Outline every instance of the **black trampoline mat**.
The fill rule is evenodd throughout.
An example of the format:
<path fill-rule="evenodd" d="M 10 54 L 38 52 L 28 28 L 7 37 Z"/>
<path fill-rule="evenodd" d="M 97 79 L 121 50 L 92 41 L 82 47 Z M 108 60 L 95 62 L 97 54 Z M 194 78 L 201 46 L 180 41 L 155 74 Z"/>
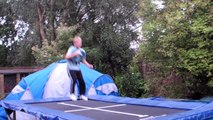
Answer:
<path fill-rule="evenodd" d="M 87 101 L 80 100 L 78 101 L 70 101 L 50 102 L 32 103 L 28 103 L 28 104 L 33 106 L 49 108 L 50 109 L 63 111 L 67 113 L 70 113 L 83 116 L 98 120 L 140 120 L 159 117 L 181 112 L 185 112 L 187 110 L 178 109 L 174 109 L 158 107 L 154 107 L 138 105 L 122 104 L 115 103 L 109 102 L 95 101 L 91 100 Z"/>

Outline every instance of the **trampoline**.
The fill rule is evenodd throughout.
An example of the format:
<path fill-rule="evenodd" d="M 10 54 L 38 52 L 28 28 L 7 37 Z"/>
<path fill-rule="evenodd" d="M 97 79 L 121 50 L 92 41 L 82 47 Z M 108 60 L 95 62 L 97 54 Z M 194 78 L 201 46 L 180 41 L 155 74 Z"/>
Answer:
<path fill-rule="evenodd" d="M 16 100 L 1 101 L 2 106 L 6 109 L 8 116 L 13 112 L 13 116 L 9 118 L 12 120 L 16 120 L 16 111 L 21 111 L 31 115 L 35 116 L 40 119 L 49 120 L 109 120 L 138 120 L 161 119 L 208 119 L 213 118 L 213 106 L 212 102 L 188 102 L 167 100 L 162 98 L 147 98 L 141 99 L 120 97 L 110 96 L 89 96 L 89 101 L 77 100 L 79 101 L 72 101 L 67 98 L 50 99 L 40 100 L 30 100 L 26 101 Z"/>

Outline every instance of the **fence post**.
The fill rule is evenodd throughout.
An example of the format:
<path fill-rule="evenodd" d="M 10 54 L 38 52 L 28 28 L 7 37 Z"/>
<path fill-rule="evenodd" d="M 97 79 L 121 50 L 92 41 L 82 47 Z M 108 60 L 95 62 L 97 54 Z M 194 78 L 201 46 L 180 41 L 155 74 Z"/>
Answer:
<path fill-rule="evenodd" d="M 21 77 L 20 73 L 17 73 L 16 76 L 16 83 L 18 84 L 21 78 Z"/>
<path fill-rule="evenodd" d="M 0 98 L 4 97 L 5 96 L 4 89 L 4 74 L 0 74 Z"/>

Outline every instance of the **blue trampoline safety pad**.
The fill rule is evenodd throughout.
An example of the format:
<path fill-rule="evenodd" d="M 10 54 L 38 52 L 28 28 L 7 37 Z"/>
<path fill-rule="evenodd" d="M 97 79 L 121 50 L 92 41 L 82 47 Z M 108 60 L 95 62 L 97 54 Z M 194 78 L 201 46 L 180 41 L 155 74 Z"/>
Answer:
<path fill-rule="evenodd" d="M 171 100 L 159 97 L 143 98 L 140 99 L 136 98 L 123 97 L 109 96 L 91 96 L 90 99 L 98 100 L 102 101 L 111 102 L 124 103 L 129 104 L 133 104 L 139 106 L 146 106 L 162 108 L 181 109 L 186 111 L 176 113 L 172 114 L 165 114 L 161 116 L 153 117 L 152 120 L 205 120 L 209 119 L 213 120 L 213 101 L 208 101 L 202 102 L 203 101 L 198 101 L 192 102 L 194 101 L 189 101 Z"/>
<path fill-rule="evenodd" d="M 126 120 L 145 120 L 149 119 L 164 120 L 174 120 L 172 119 L 179 120 L 177 119 L 184 120 L 201 120 L 213 118 L 213 102 L 189 102 L 170 100 L 162 98 L 155 97 L 151 98 L 140 98 L 142 99 L 124 97 L 110 96 L 104 96 L 99 95 L 95 96 L 89 96 L 89 101 L 84 101 L 80 100 L 76 101 L 72 101 L 67 98 L 48 99 L 42 100 L 6 100 L 1 101 L 1 105 L 10 113 L 16 111 L 21 111 L 32 115 L 38 118 L 48 120 L 101 120 L 99 119 L 106 120 L 115 120 L 119 119 Z"/>

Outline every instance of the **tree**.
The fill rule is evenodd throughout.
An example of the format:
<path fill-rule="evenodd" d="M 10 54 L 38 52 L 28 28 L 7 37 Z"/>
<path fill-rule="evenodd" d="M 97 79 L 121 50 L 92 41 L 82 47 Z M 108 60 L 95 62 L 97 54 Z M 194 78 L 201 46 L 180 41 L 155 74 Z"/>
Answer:
<path fill-rule="evenodd" d="M 118 88 L 118 90 L 121 96 L 125 96 L 137 98 L 142 97 L 146 97 L 150 95 L 148 93 L 149 89 L 147 85 L 146 86 L 146 81 L 143 79 L 139 70 L 139 66 L 136 60 L 134 59 L 130 62 L 132 63 L 128 65 L 128 69 L 123 71 L 115 77 L 115 82 Z M 132 92 L 129 92 L 130 91 Z"/>
<path fill-rule="evenodd" d="M 179 88 L 178 90 L 183 93 L 178 97 L 184 97 L 186 93 L 190 97 L 194 96 L 199 97 L 213 94 L 208 90 L 212 89 L 212 78 L 213 80 L 212 71 L 212 55 L 213 57 L 212 48 L 212 29 L 213 31 L 212 22 L 213 18 L 212 11 L 212 1 L 209 0 L 205 1 L 201 0 L 187 1 L 163 1 L 164 8 L 158 9 L 155 4 L 151 1 L 146 0 L 141 3 L 141 10 L 140 14 L 144 24 L 143 28 L 143 32 L 146 43 L 142 44 L 141 59 L 154 62 L 152 63 L 162 71 L 158 71 L 159 74 L 157 75 L 160 79 L 162 87 L 165 82 L 165 76 L 171 75 L 171 71 L 174 72 L 177 77 L 179 77 L 179 83 L 184 83 L 186 89 Z M 170 88 L 165 91 L 167 91 L 174 88 Z M 158 92 L 158 94 L 164 94 L 159 92 Z"/>
<path fill-rule="evenodd" d="M 63 0 L 59 1 L 53 0 L 48 1 L 46 0 L 22 0 L 13 3 L 15 7 L 13 8 L 16 10 L 16 14 L 21 16 L 24 21 L 29 24 L 29 28 L 37 37 L 34 39 L 41 42 L 39 43 L 43 43 L 47 40 L 49 45 L 50 45 L 52 41 L 56 41 L 57 35 L 56 30 L 61 24 L 68 27 L 73 26 L 77 26 L 77 29 L 74 34 L 83 33 L 82 36 L 84 41 L 84 45 L 88 48 L 88 54 L 95 54 L 91 52 L 99 51 L 98 57 L 100 58 L 96 59 L 95 56 L 89 57 L 89 61 L 95 61 L 96 67 L 109 70 L 110 73 L 115 73 L 126 67 L 129 63 L 133 55 L 131 50 L 129 48 L 130 42 L 137 39 L 136 33 L 132 31 L 132 27 L 137 23 L 137 19 L 134 15 L 138 8 L 137 0 L 134 0 L 130 2 L 126 0 L 125 1 L 121 0 L 116 1 L 90 0 L 85 1 Z M 37 46 L 41 48 L 41 44 Z M 26 13 L 24 15 L 21 13 Z M 122 48 L 119 46 L 123 46 Z"/>
<path fill-rule="evenodd" d="M 11 13 L 13 13 L 13 22 L 17 20 L 22 21 L 28 26 L 21 29 L 28 29 L 22 40 L 30 41 L 30 45 L 39 47 L 37 48 L 42 50 L 45 42 L 46 46 L 51 46 L 54 42 L 58 43 L 57 36 L 57 30 L 60 26 L 60 25 L 68 27 L 75 26 L 77 27 L 73 34 L 77 34 L 82 33 L 83 42 L 88 52 L 88 60 L 93 63 L 94 63 L 97 69 L 106 70 L 106 72 L 110 74 L 114 74 L 119 73 L 122 69 L 126 69 L 132 58 L 134 54 L 130 47 L 130 41 L 137 40 L 137 36 L 133 29 L 133 27 L 137 24 L 138 20 L 134 14 L 135 14 L 138 9 L 138 0 L 116 0 L 118 1 L 111 0 L 107 1 L 103 0 L 59 0 L 61 1 L 53 0 L 16 0 L 12 1 L 8 1 L 8 4 L 11 8 Z M 15 50 L 16 44 L 17 46 L 17 50 L 21 50 L 21 51 L 14 51 L 20 54 L 17 56 L 26 56 L 22 51 L 18 46 L 25 45 L 17 42 L 18 43 L 14 43 L 13 49 Z M 21 59 L 16 59 L 16 61 L 9 62 L 17 65 L 22 62 Z M 12 55 L 9 59 L 14 55 L 13 52 L 8 52 Z M 53 54 L 61 54 L 60 52 Z M 72 35 L 69 36 L 71 39 Z M 65 41 L 69 41 L 68 39 Z M 36 61 L 42 60 L 40 59 Z"/>
<path fill-rule="evenodd" d="M 94 62 L 97 68 L 106 71 L 107 73 L 114 74 L 119 73 L 122 69 L 126 69 L 132 58 L 134 54 L 130 47 L 130 42 L 137 39 L 137 34 L 133 31 L 133 27 L 139 21 L 134 15 L 138 9 L 138 1 L 136 0 L 129 1 L 125 0 L 124 1 L 120 0 L 115 1 L 113 0 L 106 1 L 102 0 L 92 0 L 87 3 L 86 8 L 88 10 L 87 17 L 81 25 L 80 30 L 84 33 L 83 38 L 88 46 L 91 50 L 96 52 L 96 54 L 88 55 L 89 56 L 93 56 L 88 59 L 93 62 Z M 91 53 L 89 49 L 87 50 Z"/>
<path fill-rule="evenodd" d="M 42 46 L 40 47 L 37 45 L 33 47 L 32 48 L 32 53 L 35 57 L 36 59 L 36 63 L 39 65 L 47 65 L 58 60 L 59 60 L 63 59 L 66 52 L 69 47 L 71 42 L 72 42 L 71 38 L 73 38 L 76 28 L 75 26 L 71 27 L 68 27 L 62 26 L 57 29 L 57 37 L 55 41 L 51 41 L 50 45 L 47 40 L 42 42 Z"/>
<path fill-rule="evenodd" d="M 0 26 L 0 40 L 2 44 L 3 45 L 7 46 L 13 43 L 14 41 L 14 37 L 16 36 L 16 32 L 14 23 L 12 22 L 14 22 L 14 18 L 11 6 L 5 1 L 7 0 L 3 0 L 1 1 L 0 2 L 0 23 L 1 21 Z"/>
<path fill-rule="evenodd" d="M 2 45 L 0 45 L 0 57 L 1 55 L 0 62 L 0 66 L 3 67 L 7 65 L 7 60 L 6 62 L 8 49 L 4 46 Z"/>
<path fill-rule="evenodd" d="M 6 60 L 7 58 L 7 64 L 8 62 L 7 66 L 31 66 L 36 65 L 35 63 L 35 59 L 33 55 L 32 56 L 32 52 L 31 48 L 33 47 L 34 43 L 34 41 L 24 39 L 24 40 L 14 42 L 10 47 L 10 51 L 9 49 L 7 57 Z"/>

